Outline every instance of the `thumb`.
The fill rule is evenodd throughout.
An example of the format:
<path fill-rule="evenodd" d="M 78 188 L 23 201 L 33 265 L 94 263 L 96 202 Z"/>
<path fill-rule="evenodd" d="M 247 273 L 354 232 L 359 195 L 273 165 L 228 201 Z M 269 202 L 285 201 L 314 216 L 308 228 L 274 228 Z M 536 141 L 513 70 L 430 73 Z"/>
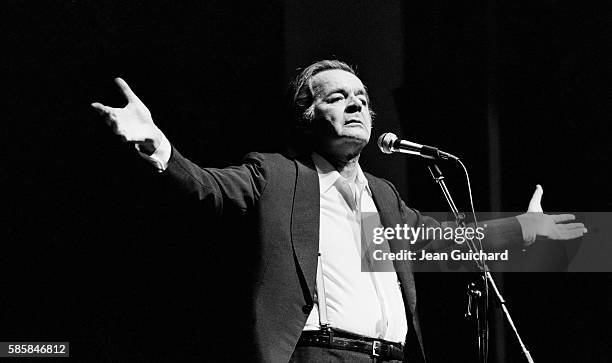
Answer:
<path fill-rule="evenodd" d="M 118 77 L 116 79 L 115 77 L 115 82 L 119 87 L 123 95 L 124 95 L 128 102 L 133 102 L 138 100 L 138 98 L 124 80 Z"/>
<path fill-rule="evenodd" d="M 538 184 L 534 193 L 529 203 L 528 209 L 527 212 L 538 212 L 542 214 L 543 210 L 541 206 L 541 199 L 543 194 L 543 190 L 541 186 L 541 185 Z"/>

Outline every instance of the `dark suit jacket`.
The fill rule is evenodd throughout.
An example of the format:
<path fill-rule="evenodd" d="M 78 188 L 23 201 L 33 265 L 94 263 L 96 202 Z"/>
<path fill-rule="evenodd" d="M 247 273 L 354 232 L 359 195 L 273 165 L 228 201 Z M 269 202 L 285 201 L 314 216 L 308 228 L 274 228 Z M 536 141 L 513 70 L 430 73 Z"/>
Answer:
<path fill-rule="evenodd" d="M 228 351 L 221 352 L 218 358 L 237 359 L 236 354 L 246 354 L 250 359 L 268 362 L 285 362 L 290 359 L 313 305 L 318 250 L 320 201 L 318 176 L 310 157 L 292 159 L 279 154 L 248 154 L 242 165 L 221 169 L 201 168 L 174 151 L 164 174 L 182 193 L 194 198 L 208 210 L 232 219 L 228 225 L 234 237 L 223 243 L 239 256 L 239 251 L 247 249 L 249 257 L 240 259 L 241 281 L 224 281 L 213 286 L 214 293 L 222 295 L 224 301 L 207 310 L 220 310 L 214 318 L 223 317 L 221 324 L 214 319 L 219 336 L 214 335 L 212 343 L 219 344 L 228 337 L 239 338 L 241 342 Z M 409 226 L 438 225 L 436 221 L 406 207 L 391 182 L 366 174 L 383 225 L 393 227 L 406 222 Z M 395 267 L 401 284 L 409 330 L 406 340 L 406 360 L 411 362 L 424 361 L 424 352 L 417 312 L 417 303 L 414 279 L 410 263 L 396 263 Z M 503 239 L 522 238 L 519 224 L 515 219 L 489 224 L 488 236 L 503 235 Z M 439 248 L 436 241 L 426 241 L 424 248 Z M 392 252 L 397 244 L 390 243 Z"/>

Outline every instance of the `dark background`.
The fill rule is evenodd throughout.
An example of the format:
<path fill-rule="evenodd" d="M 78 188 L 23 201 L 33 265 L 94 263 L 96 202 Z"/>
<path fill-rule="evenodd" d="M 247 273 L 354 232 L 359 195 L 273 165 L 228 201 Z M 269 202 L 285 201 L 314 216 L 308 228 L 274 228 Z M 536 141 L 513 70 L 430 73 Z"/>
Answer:
<path fill-rule="evenodd" d="M 206 356 L 206 337 L 215 331 L 206 318 L 217 313 L 207 308 L 207 300 L 219 299 L 209 287 L 211 279 L 240 285 L 240 272 L 228 256 L 226 268 L 204 273 L 213 246 L 222 246 L 224 238 L 212 220 L 204 220 L 189 206 L 172 199 L 131 148 L 118 142 L 89 106 L 94 100 L 117 107 L 125 103 L 112 80 L 121 75 L 152 112 L 155 122 L 182 153 L 201 165 L 219 167 L 238 162 L 247 151 L 276 151 L 284 144 L 282 103 L 287 85 L 296 68 L 324 58 L 337 57 L 355 65 L 370 90 L 379 115 L 372 138 L 389 130 L 409 140 L 435 145 L 462 157 L 470 171 L 477 210 L 524 211 L 537 182 L 544 186 L 544 211 L 611 211 L 612 196 L 608 189 L 610 114 L 610 11 L 602 2 L 542 1 L 335 1 L 302 2 L 100 2 L 92 1 L 6 2 L 2 9 L 4 94 L 3 121 L 7 128 L 2 149 L 8 168 L 2 175 L 9 221 L 1 251 L 0 341 L 69 340 L 73 356 L 88 361 L 147 361 Z M 536 362 L 602 362 L 610 360 L 611 275 L 602 273 L 544 273 L 509 273 L 499 277 L 516 324 Z M 465 307 L 465 285 L 473 276 L 465 274 L 419 275 L 419 296 L 427 353 L 433 362 L 474 361 L 471 326 L 462 319 Z M 447 210 L 443 200 L 420 160 L 398 156 L 383 156 L 372 143 L 361 160 L 364 169 L 395 182 L 408 205 L 423 210 Z M 491 362 L 521 362 L 520 350 L 500 315 L 494 312 Z M 460 209 L 467 210 L 467 190 L 461 172 L 447 166 L 447 181 Z M 556 245 L 543 243 L 533 253 L 556 253 Z M 227 246 L 227 253 L 241 254 L 241 246 Z"/>

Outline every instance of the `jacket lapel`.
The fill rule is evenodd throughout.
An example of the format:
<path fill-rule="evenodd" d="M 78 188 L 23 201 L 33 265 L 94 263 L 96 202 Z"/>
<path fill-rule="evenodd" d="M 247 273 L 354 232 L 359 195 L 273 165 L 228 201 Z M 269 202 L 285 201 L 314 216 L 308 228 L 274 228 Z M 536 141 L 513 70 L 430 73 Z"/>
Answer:
<path fill-rule="evenodd" d="M 395 193 L 388 193 L 389 186 L 385 185 L 381 180 L 370 175 L 366 174 L 369 186 L 372 192 L 374 201 L 380 216 L 381 224 L 385 227 L 389 227 L 393 228 L 404 223 L 399 211 L 398 198 Z M 409 308 L 409 313 L 414 314 L 416 306 L 416 294 L 414 280 L 410 261 L 400 261 L 394 260 L 393 264 L 401 284 L 405 300 Z M 389 240 L 389 248 L 391 252 L 396 253 L 403 249 L 409 249 L 410 245 L 406 241 L 400 240 Z"/>
<path fill-rule="evenodd" d="M 394 266 L 401 285 L 403 298 L 408 308 L 406 310 L 408 322 L 413 327 L 408 329 L 408 333 L 406 338 L 405 353 L 410 359 L 407 360 L 424 363 L 425 359 L 422 338 L 416 304 L 416 289 L 410 261 L 401 261 L 393 260 Z M 394 227 L 399 224 L 408 223 L 410 222 L 402 220 L 401 212 L 399 212 L 399 196 L 395 193 L 388 193 L 389 186 L 385 185 L 381 180 L 370 175 L 366 174 L 376 207 L 380 216 L 381 224 L 385 227 Z M 404 241 L 390 240 L 389 247 L 391 252 L 397 252 L 402 249 L 410 249 L 410 244 Z"/>
<path fill-rule="evenodd" d="M 296 182 L 291 221 L 291 237 L 294 253 L 310 293 L 310 300 L 314 295 L 315 283 L 319 245 L 320 211 L 319 181 L 317 172 L 309 156 L 304 157 L 294 160 L 297 170 Z"/>

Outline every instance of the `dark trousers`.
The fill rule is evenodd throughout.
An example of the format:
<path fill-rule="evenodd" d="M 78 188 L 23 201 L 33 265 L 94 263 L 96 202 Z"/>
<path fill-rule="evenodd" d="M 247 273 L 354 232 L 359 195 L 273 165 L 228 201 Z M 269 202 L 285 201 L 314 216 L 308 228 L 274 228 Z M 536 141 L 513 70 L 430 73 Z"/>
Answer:
<path fill-rule="evenodd" d="M 395 360 L 382 360 L 365 353 L 346 350 L 307 346 L 297 346 L 290 360 L 290 363 L 309 363 L 313 362 L 332 363 L 345 362 L 350 363 L 354 362 L 359 363 L 373 363 L 384 362 L 401 363 L 401 361 Z"/>

